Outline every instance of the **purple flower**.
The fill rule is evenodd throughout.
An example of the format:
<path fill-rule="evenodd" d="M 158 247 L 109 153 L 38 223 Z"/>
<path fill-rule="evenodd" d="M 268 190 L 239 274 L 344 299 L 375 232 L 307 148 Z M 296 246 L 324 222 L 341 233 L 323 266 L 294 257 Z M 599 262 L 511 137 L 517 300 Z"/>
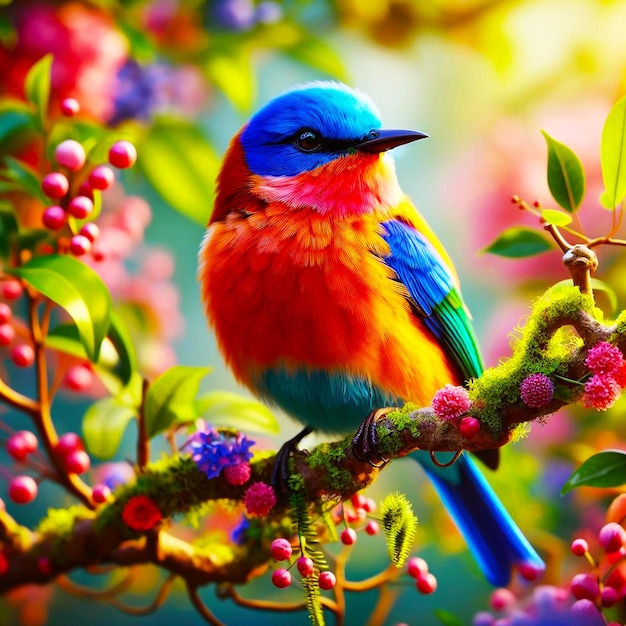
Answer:
<path fill-rule="evenodd" d="M 204 430 L 198 430 L 184 446 L 190 449 L 193 460 L 201 471 L 211 478 L 217 477 L 225 467 L 237 465 L 245 463 L 251 459 L 253 455 L 249 450 L 255 442 L 250 440 L 244 435 L 240 433 L 227 433 L 211 428 Z"/>

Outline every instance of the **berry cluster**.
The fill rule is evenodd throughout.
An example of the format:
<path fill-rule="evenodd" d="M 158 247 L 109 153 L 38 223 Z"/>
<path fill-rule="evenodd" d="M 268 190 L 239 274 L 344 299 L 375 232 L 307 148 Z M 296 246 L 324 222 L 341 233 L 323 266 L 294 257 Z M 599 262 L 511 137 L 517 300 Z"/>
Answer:
<path fill-rule="evenodd" d="M 436 392 L 431 404 L 436 415 L 441 419 L 456 423 L 463 437 L 468 440 L 474 438 L 480 430 L 480 423 L 475 417 L 464 415 L 471 409 L 472 404 L 467 391 L 464 387 L 456 386 L 449 384 Z"/>
<path fill-rule="evenodd" d="M 611 407 L 621 395 L 623 389 L 626 385 L 626 365 L 622 352 L 615 346 L 607 342 L 599 342 L 588 351 L 585 362 L 591 373 L 591 377 L 585 384 L 585 392 L 583 398 L 583 402 L 586 407 L 598 410 L 606 410 Z"/>

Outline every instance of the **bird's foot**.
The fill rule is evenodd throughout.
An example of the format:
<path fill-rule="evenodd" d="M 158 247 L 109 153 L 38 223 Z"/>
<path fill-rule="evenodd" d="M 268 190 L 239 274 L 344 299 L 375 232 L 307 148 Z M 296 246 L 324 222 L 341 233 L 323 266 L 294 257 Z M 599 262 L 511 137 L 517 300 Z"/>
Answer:
<path fill-rule="evenodd" d="M 290 475 L 289 466 L 289 460 L 292 454 L 307 454 L 307 452 L 299 449 L 298 445 L 302 439 L 311 433 L 314 430 L 308 426 L 295 436 L 284 443 L 276 455 L 276 459 L 272 473 L 271 482 L 272 486 L 279 492 L 285 494 L 289 492 L 289 487 L 288 483 Z"/>
<path fill-rule="evenodd" d="M 378 438 L 376 430 L 376 424 L 379 418 L 386 414 L 387 409 L 377 409 L 370 412 L 360 425 L 353 439 L 353 443 L 352 450 L 355 457 L 360 461 L 369 463 L 373 467 L 379 468 L 384 466 L 389 460 L 378 452 Z"/>

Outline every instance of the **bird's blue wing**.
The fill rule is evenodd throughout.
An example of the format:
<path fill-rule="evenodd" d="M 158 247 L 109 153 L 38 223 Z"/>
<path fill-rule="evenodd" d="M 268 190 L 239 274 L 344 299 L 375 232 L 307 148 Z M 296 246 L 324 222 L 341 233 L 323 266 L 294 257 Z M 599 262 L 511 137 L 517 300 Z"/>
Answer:
<path fill-rule="evenodd" d="M 456 365 L 465 380 L 479 376 L 483 368 L 477 343 L 472 324 L 452 275 L 442 258 L 425 236 L 407 223 L 397 220 L 383 222 L 383 237 L 390 249 L 390 254 L 383 257 L 383 261 L 394 270 L 398 280 L 406 287 L 414 313 L 422 318 L 425 324 Z"/>

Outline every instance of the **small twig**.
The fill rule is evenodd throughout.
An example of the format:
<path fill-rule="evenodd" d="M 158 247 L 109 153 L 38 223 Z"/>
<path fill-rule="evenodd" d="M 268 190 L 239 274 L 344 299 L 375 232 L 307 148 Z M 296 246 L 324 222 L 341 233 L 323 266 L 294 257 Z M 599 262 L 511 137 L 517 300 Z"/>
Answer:
<path fill-rule="evenodd" d="M 598 258 L 594 251 L 584 244 L 577 244 L 568 248 L 563 257 L 563 262 L 569 271 L 572 277 L 573 284 L 580 289 L 581 293 L 592 296 L 593 292 L 591 285 L 591 273 L 597 269 L 598 265 Z"/>
<path fill-rule="evenodd" d="M 370 590 L 395 580 L 403 571 L 394 564 L 390 564 L 386 569 L 372 576 L 360 581 L 354 581 L 344 580 L 343 585 L 344 590 L 352 592 L 362 592 Z"/>
<path fill-rule="evenodd" d="M 234 585 L 229 585 L 223 593 L 222 597 L 229 598 L 236 604 L 243 607 L 258 610 L 278 612 L 294 612 L 306 609 L 306 601 L 290 602 L 291 603 L 281 602 L 276 602 L 267 600 L 249 599 L 244 597 L 239 594 Z M 335 602 L 324 596 L 320 596 L 320 604 L 335 613 L 338 608 Z"/>
<path fill-rule="evenodd" d="M 205 621 L 213 626 L 226 626 L 223 622 L 218 619 L 210 610 L 203 601 L 199 595 L 197 586 L 194 586 L 187 582 L 187 589 L 190 600 L 200 615 Z"/>
<path fill-rule="evenodd" d="M 137 464 L 140 471 L 149 463 L 149 440 L 147 434 L 145 419 L 145 402 L 146 396 L 149 386 L 149 382 L 147 379 L 143 379 L 142 384 L 142 393 L 141 402 L 138 415 L 138 426 L 137 449 Z"/>
<path fill-rule="evenodd" d="M 127 590 L 132 582 L 132 572 L 128 571 L 125 576 L 121 580 L 107 588 L 103 589 L 94 589 L 90 587 L 79 584 L 73 581 L 66 575 L 59 575 L 55 581 L 63 591 L 76 596 L 86 598 L 90 600 L 108 600 L 112 597 L 117 595 Z"/>

